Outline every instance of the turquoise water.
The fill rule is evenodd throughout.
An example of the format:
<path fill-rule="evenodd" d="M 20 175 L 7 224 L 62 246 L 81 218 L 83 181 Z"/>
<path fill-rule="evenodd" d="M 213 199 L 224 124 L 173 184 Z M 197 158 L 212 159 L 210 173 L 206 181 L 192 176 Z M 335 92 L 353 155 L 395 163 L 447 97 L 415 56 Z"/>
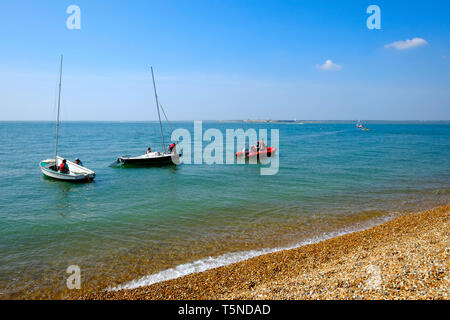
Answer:
<path fill-rule="evenodd" d="M 81 158 L 85 166 L 97 172 L 96 182 L 86 184 L 70 184 L 44 178 L 38 167 L 40 161 L 54 156 L 54 123 L 22 123 L 0 122 L 0 298 L 15 297 L 62 297 L 66 295 L 66 267 L 78 264 L 82 270 L 82 288 L 95 290 L 115 285 L 163 270 L 211 256 L 216 257 L 226 253 L 289 245 L 333 232 L 366 226 L 394 215 L 448 203 L 450 198 L 450 124 L 416 124 L 370 123 L 371 131 L 358 131 L 353 123 L 291 124 L 260 124 L 205 122 L 203 128 L 233 129 L 238 128 L 255 128 L 280 129 L 280 169 L 276 176 L 260 176 L 259 165 L 186 165 L 162 168 L 113 168 L 109 166 L 119 155 L 140 155 L 151 145 L 154 150 L 159 148 L 159 127 L 157 123 L 62 123 L 59 155 L 70 159 Z M 193 122 L 177 123 L 173 126 L 190 130 L 193 136 Z"/>

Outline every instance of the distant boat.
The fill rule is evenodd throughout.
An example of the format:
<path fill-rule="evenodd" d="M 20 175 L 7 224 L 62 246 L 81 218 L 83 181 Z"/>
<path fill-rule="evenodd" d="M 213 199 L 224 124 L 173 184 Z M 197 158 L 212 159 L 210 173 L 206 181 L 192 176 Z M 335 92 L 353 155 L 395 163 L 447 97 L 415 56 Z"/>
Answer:
<path fill-rule="evenodd" d="M 63 162 L 64 158 L 58 156 L 58 145 L 60 108 L 61 88 L 63 58 L 62 54 L 61 56 L 59 79 L 58 104 L 56 126 L 56 137 L 55 158 L 41 161 L 39 165 L 42 172 L 45 176 L 55 179 L 64 181 L 77 182 L 81 182 L 92 181 L 96 176 L 95 172 L 82 166 L 82 165 L 73 163 L 73 162 L 66 160 L 68 170 L 66 172 L 62 172 L 58 170 L 59 166 Z"/>
<path fill-rule="evenodd" d="M 160 110 L 162 110 L 165 117 L 168 123 L 167 117 L 159 102 L 156 87 L 154 75 L 152 66 L 151 69 L 156 105 L 159 121 L 161 136 L 162 148 L 162 152 L 148 152 L 143 155 L 133 157 L 129 156 L 123 156 L 118 158 L 116 162 L 117 164 L 147 166 L 155 166 L 170 165 L 177 164 L 178 160 L 181 155 L 176 153 L 176 148 L 175 144 L 170 145 L 173 147 L 172 152 L 166 152 L 165 142 L 164 137 L 161 119 L 161 115 Z"/>
<path fill-rule="evenodd" d="M 358 119 L 357 125 L 356 123 L 356 128 L 357 128 L 363 131 L 369 131 L 372 129 L 366 128 L 363 124 L 362 125 Z"/>

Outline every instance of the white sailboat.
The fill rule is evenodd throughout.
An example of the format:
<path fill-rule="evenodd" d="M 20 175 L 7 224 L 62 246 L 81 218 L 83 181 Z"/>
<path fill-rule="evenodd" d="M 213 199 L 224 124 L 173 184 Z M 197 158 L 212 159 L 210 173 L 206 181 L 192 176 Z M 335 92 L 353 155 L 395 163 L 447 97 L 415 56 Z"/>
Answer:
<path fill-rule="evenodd" d="M 167 121 L 168 121 L 167 117 L 165 114 L 164 110 L 159 102 L 156 87 L 154 75 L 152 66 L 151 71 L 152 75 L 154 91 L 159 122 L 161 135 L 162 148 L 162 152 L 148 152 L 143 155 L 133 157 L 129 156 L 123 156 L 118 158 L 117 161 L 118 164 L 128 165 L 149 166 L 157 166 L 179 164 L 179 158 L 181 155 L 176 152 L 175 144 L 171 144 L 171 152 L 165 152 L 166 148 L 165 143 L 164 136 L 161 119 L 160 109 L 162 110 Z"/>
<path fill-rule="evenodd" d="M 55 159 L 50 159 L 42 160 L 39 165 L 42 172 L 45 176 L 55 179 L 64 181 L 79 182 L 92 181 L 96 176 L 95 172 L 80 165 L 70 161 L 58 156 L 58 146 L 60 107 L 61 90 L 62 72 L 63 60 L 63 56 L 61 55 L 59 78 L 58 103 L 57 115 L 56 128 L 56 136 Z M 64 172 L 57 170 L 63 161 L 65 161 L 67 170 Z"/>

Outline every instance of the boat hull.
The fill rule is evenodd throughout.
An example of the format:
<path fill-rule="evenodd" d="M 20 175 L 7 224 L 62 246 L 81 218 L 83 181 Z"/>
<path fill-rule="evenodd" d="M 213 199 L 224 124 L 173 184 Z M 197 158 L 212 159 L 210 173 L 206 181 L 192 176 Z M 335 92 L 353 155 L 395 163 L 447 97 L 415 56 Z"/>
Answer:
<path fill-rule="evenodd" d="M 270 147 L 263 151 L 253 152 L 248 154 L 248 158 L 253 158 L 258 157 L 256 158 L 265 157 L 271 157 L 273 153 L 277 152 L 275 147 Z"/>
<path fill-rule="evenodd" d="M 162 155 L 145 157 L 147 156 L 131 157 L 119 157 L 116 162 L 123 165 L 144 166 L 148 166 L 149 167 L 154 166 L 177 165 L 173 160 L 173 156 L 174 155 L 168 154 Z M 174 156 L 174 158 L 178 158 L 182 155 L 180 154 Z"/>
<path fill-rule="evenodd" d="M 245 159 L 257 158 L 264 157 L 270 157 L 275 153 L 277 149 L 274 147 L 268 147 L 268 148 L 262 151 L 254 152 L 250 152 L 247 150 L 244 152 L 240 151 L 235 154 L 237 158 L 238 157 L 245 157 Z"/>

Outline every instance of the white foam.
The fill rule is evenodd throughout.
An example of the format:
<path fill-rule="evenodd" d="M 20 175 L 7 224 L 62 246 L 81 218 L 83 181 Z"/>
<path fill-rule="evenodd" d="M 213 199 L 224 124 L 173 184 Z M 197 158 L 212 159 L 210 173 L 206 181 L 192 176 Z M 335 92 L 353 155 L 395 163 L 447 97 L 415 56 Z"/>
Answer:
<path fill-rule="evenodd" d="M 380 221 L 366 225 L 363 228 L 347 229 L 330 233 L 319 237 L 315 237 L 298 243 L 294 245 L 285 247 L 267 248 L 263 249 L 237 252 L 228 253 L 215 257 L 210 257 L 184 264 L 179 265 L 176 267 L 164 270 L 126 283 L 115 287 L 111 287 L 107 288 L 107 291 L 118 291 L 126 289 L 134 289 L 151 285 L 156 283 L 170 280 L 182 277 L 190 274 L 203 272 L 212 269 L 233 264 L 259 256 L 270 253 L 298 248 L 305 245 L 316 243 L 339 236 L 363 230 L 385 222 L 393 218 L 393 216 L 389 215 Z"/>

